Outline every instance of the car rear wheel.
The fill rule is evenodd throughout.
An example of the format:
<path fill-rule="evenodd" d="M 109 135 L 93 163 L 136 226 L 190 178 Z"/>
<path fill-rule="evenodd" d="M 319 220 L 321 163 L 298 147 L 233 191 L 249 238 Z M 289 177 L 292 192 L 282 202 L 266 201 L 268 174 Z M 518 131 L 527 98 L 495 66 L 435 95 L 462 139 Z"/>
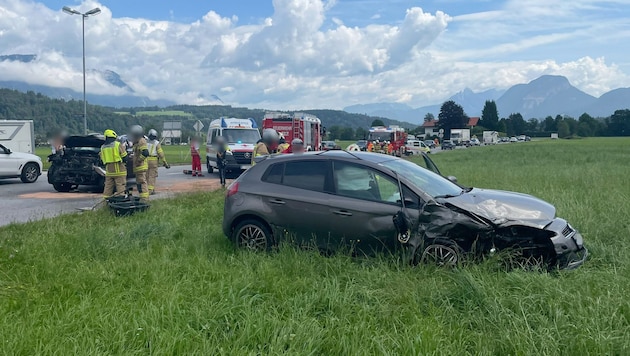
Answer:
<path fill-rule="evenodd" d="M 449 240 L 443 239 L 436 239 L 426 243 L 417 250 L 416 255 L 416 262 L 427 264 L 430 264 L 442 267 L 454 267 L 461 263 L 463 253 L 460 247 L 455 243 Z"/>
<path fill-rule="evenodd" d="M 23 167 L 22 172 L 20 177 L 22 182 L 27 183 L 33 183 L 38 180 L 39 174 L 39 168 L 37 164 L 33 163 L 28 163 Z"/>
<path fill-rule="evenodd" d="M 257 220 L 245 220 L 237 225 L 233 234 L 233 240 L 237 246 L 245 248 L 254 251 L 269 251 L 273 245 L 273 240 L 271 231 L 265 224 Z"/>
<path fill-rule="evenodd" d="M 71 190 L 72 186 L 70 183 L 54 183 L 53 186 L 56 191 L 61 192 L 68 192 Z"/>

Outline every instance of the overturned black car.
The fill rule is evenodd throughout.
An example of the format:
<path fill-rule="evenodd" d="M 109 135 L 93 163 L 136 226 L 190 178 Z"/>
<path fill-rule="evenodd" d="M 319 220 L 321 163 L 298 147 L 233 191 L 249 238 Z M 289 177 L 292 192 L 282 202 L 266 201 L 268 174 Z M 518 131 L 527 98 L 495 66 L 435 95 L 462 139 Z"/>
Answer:
<path fill-rule="evenodd" d="M 49 183 L 53 185 L 54 189 L 59 192 L 67 192 L 81 185 L 90 186 L 94 186 L 97 190 L 102 191 L 104 187 L 104 166 L 99 155 L 101 147 L 105 141 L 103 135 L 88 135 L 86 136 L 69 136 L 64 140 L 62 149 L 54 154 L 48 156 L 48 161 L 52 163 L 47 173 Z M 131 172 L 128 168 L 128 178 Z"/>
<path fill-rule="evenodd" d="M 406 160 L 385 155 L 360 152 L 328 151 L 298 155 L 267 156 L 241 176 L 227 189 L 224 211 L 223 231 L 237 245 L 256 250 L 266 250 L 288 238 L 300 244 L 315 244 L 320 250 L 333 251 L 344 246 L 365 255 L 377 251 L 401 251 L 410 263 L 426 262 L 441 265 L 456 265 L 465 257 L 480 257 L 498 253 L 504 254 L 518 265 L 573 269 L 579 266 L 588 258 L 581 234 L 564 220 L 555 216 L 555 207 L 532 196 L 512 192 L 461 187 L 453 177 L 443 177 L 427 155 L 422 153 L 424 168 Z"/>

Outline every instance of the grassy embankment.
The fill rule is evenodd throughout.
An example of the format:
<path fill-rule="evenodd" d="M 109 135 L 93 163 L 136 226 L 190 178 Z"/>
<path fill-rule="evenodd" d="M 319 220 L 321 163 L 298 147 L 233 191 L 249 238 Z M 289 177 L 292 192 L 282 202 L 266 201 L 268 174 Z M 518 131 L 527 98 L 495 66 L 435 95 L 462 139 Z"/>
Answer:
<path fill-rule="evenodd" d="M 119 354 L 392 354 L 617 354 L 630 354 L 630 191 L 627 180 L 630 141 L 616 138 L 567 141 L 548 141 L 474 148 L 432 155 L 444 174 L 456 175 L 462 184 L 527 192 L 551 202 L 583 234 L 593 256 L 577 271 L 546 273 L 502 270 L 494 260 L 450 270 L 423 266 L 411 268 L 390 257 L 356 259 L 343 255 L 328 257 L 284 246 L 277 253 L 257 254 L 233 249 L 221 232 L 222 193 L 201 193 L 153 203 L 150 213 L 115 219 L 107 210 L 0 228 L 0 349 L 9 354 L 87 354 L 96 353 Z"/>

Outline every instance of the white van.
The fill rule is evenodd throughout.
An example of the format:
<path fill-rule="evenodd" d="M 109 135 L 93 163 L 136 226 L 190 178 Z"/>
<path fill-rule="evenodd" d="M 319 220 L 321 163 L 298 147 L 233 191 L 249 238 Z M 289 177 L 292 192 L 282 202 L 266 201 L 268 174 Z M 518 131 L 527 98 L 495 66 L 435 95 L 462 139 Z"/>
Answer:
<path fill-rule="evenodd" d="M 251 165 L 252 154 L 255 146 L 261 138 L 260 132 L 255 121 L 251 118 L 247 119 L 229 118 L 224 117 L 212 121 L 209 127 L 207 136 L 206 155 L 208 173 L 212 173 L 213 169 L 217 168 L 216 155 L 216 138 L 222 136 L 228 144 L 232 155 L 227 160 L 228 164 L 226 168 L 227 171 L 238 171 L 248 169 Z"/>
<path fill-rule="evenodd" d="M 431 152 L 430 148 L 422 141 L 418 140 L 408 140 L 405 147 L 406 147 L 406 151 L 410 154 L 417 155 L 421 153 L 419 152 L 429 153 Z"/>

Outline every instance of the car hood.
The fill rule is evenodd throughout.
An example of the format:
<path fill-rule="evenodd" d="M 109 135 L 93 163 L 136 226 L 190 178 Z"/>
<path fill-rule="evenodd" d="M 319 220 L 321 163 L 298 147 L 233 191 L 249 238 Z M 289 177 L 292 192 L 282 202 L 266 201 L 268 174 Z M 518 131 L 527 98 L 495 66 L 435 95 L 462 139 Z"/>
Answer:
<path fill-rule="evenodd" d="M 69 148 L 78 147 L 90 147 L 99 148 L 103 145 L 105 141 L 102 136 L 95 136 L 91 135 L 89 136 L 73 136 L 67 137 L 64 141 L 64 146 Z"/>
<path fill-rule="evenodd" d="M 456 197 L 447 199 L 447 202 L 457 207 L 489 220 L 498 225 L 509 224 L 514 222 L 527 223 L 542 228 L 549 224 L 555 217 L 556 210 L 554 206 L 544 201 L 532 196 L 524 194 L 512 192 L 495 190 L 489 190 L 475 188 Z"/>

